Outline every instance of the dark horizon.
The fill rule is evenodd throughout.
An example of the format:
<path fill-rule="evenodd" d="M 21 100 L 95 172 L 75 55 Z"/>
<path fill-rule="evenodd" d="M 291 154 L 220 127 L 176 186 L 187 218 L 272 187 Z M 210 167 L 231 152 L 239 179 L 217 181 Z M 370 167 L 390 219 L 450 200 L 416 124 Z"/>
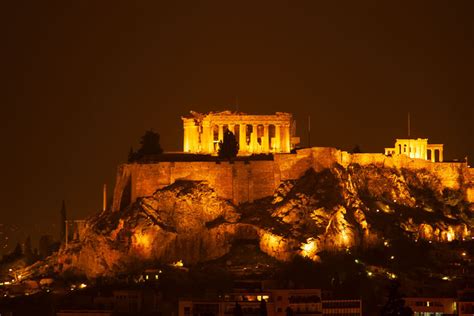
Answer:
<path fill-rule="evenodd" d="M 81 1 L 52 3 L 18 2 L 4 4 L 2 12 L 3 48 L 1 52 L 4 90 L 2 101 L 4 122 L 1 133 L 4 149 L 1 162 L 4 167 L 1 195 L 3 202 L 0 223 L 17 225 L 23 235 L 58 234 L 59 213 L 62 200 L 66 200 L 69 218 L 80 219 L 101 210 L 102 186 L 105 182 L 111 195 L 117 165 L 126 160 L 131 145 L 137 148 L 140 136 L 150 127 L 160 133 L 162 147 L 167 151 L 182 150 L 182 125 L 180 117 L 191 110 L 205 112 L 235 109 L 236 99 L 240 111 L 258 114 L 273 113 L 277 111 L 294 113 L 303 147 L 307 144 L 306 120 L 311 115 L 311 142 L 313 146 L 328 146 L 350 151 L 357 144 L 366 152 L 383 152 L 384 147 L 392 147 L 396 138 L 407 137 L 407 113 L 410 112 L 412 137 L 425 137 L 432 143 L 445 143 L 445 160 L 468 157 L 472 165 L 474 160 L 473 131 L 474 41 L 474 3 L 468 0 L 455 2 L 427 1 L 398 3 L 354 2 L 324 4 L 307 1 L 298 4 L 255 3 L 251 5 L 207 2 L 183 5 L 154 3 L 149 4 Z"/>

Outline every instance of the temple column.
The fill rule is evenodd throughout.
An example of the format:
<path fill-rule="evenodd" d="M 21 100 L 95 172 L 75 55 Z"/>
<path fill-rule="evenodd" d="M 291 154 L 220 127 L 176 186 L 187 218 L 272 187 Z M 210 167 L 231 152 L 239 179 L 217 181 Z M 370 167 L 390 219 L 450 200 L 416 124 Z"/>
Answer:
<path fill-rule="evenodd" d="M 290 152 L 290 136 L 289 138 L 290 132 L 289 125 L 284 125 L 280 128 L 283 128 L 280 130 L 281 136 L 280 135 L 281 143 L 281 148 L 282 152 Z"/>
<path fill-rule="evenodd" d="M 183 146 L 183 151 L 186 152 L 190 152 L 189 134 L 189 127 L 185 125 L 184 124 L 184 129 Z"/>
<path fill-rule="evenodd" d="M 431 149 L 430 148 L 431 154 L 431 161 L 434 162 L 435 162 L 435 150 Z"/>
<path fill-rule="evenodd" d="M 275 124 L 275 144 L 274 148 L 275 152 L 280 152 L 281 150 L 281 126 Z"/>
<path fill-rule="evenodd" d="M 224 135 L 223 130 L 224 126 L 221 124 L 219 124 L 218 127 L 218 140 L 219 142 L 223 141 L 223 133 Z"/>
<path fill-rule="evenodd" d="M 210 126 L 210 122 L 204 122 L 206 121 L 202 122 L 202 126 L 201 145 L 201 151 L 204 153 L 211 153 L 213 152 L 211 148 L 212 148 L 213 144 L 212 133 L 211 135 L 212 130 Z"/>
<path fill-rule="evenodd" d="M 269 124 L 264 124 L 264 132 L 263 136 L 262 143 L 263 152 L 268 153 L 269 151 Z"/>
<path fill-rule="evenodd" d="M 194 152 L 192 153 L 198 152 L 200 147 L 199 140 L 199 130 L 198 126 L 194 125 L 190 127 L 189 128 L 188 134 L 189 136 L 189 144 L 190 152 Z"/>
<path fill-rule="evenodd" d="M 234 134 L 235 137 L 235 124 L 229 124 L 228 126 L 228 130 Z"/>
<path fill-rule="evenodd" d="M 257 142 L 258 131 L 257 133 L 258 125 L 256 124 L 252 124 L 252 131 L 250 143 L 250 150 L 253 154 L 254 153 L 258 152 L 258 140 Z"/>
<path fill-rule="evenodd" d="M 246 136 L 246 124 L 242 123 L 240 123 L 239 126 L 240 130 L 239 131 L 239 148 L 241 153 L 243 153 L 247 151 Z"/>
<path fill-rule="evenodd" d="M 443 162 L 443 148 L 439 148 L 439 162 Z"/>

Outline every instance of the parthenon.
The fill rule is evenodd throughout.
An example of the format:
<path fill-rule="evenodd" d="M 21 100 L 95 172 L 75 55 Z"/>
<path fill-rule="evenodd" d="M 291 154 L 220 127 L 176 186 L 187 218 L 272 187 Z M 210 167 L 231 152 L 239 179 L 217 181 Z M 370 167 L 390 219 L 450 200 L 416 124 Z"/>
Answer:
<path fill-rule="evenodd" d="M 209 154 L 213 155 L 217 154 L 219 142 L 223 140 L 224 132 L 228 130 L 234 134 L 239 144 L 239 155 L 245 155 L 265 153 L 289 153 L 299 142 L 299 138 L 295 136 L 295 124 L 290 113 L 278 112 L 272 115 L 251 115 L 240 112 L 222 111 L 224 112 L 212 112 L 204 114 L 191 111 L 191 115 L 182 117 L 184 130 L 184 152 L 195 153 Z"/>
<path fill-rule="evenodd" d="M 391 148 L 385 148 L 385 155 L 402 154 L 407 156 L 411 158 L 417 158 L 421 159 L 430 160 L 433 162 L 443 162 L 443 144 L 428 144 L 428 139 L 416 138 L 418 139 L 396 139 L 395 147 Z M 436 153 L 438 153 L 438 159 L 436 159 Z"/>

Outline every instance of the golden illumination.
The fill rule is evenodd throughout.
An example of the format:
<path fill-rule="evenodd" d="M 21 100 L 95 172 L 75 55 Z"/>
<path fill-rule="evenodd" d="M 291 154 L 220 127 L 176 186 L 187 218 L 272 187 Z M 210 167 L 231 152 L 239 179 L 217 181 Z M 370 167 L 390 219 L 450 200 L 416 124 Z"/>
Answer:
<path fill-rule="evenodd" d="M 224 131 L 230 131 L 234 134 L 239 145 L 239 155 L 248 155 L 256 153 L 289 153 L 299 142 L 299 138 L 295 136 L 294 122 L 291 113 L 277 112 L 272 115 L 249 115 L 244 113 L 227 111 L 220 112 L 198 113 L 192 111 L 190 116 L 182 117 L 184 132 L 184 136 L 183 151 L 191 153 L 217 154 L 219 142 L 223 140 Z"/>
<path fill-rule="evenodd" d="M 178 260 L 180 261 L 177 261 L 171 264 L 173 267 L 178 267 L 176 268 L 183 267 L 184 267 L 183 261 L 182 260 Z"/>
<path fill-rule="evenodd" d="M 303 243 L 300 248 L 301 250 L 301 255 L 304 257 L 310 258 L 312 260 L 316 260 L 318 259 L 317 252 L 317 241 L 313 238 L 308 238 L 306 241 L 306 243 Z"/>
<path fill-rule="evenodd" d="M 435 153 L 438 152 L 438 161 L 441 162 L 443 161 L 443 144 L 428 144 L 428 139 L 416 138 L 418 139 L 396 139 L 395 147 L 389 148 L 385 148 L 385 155 L 403 155 L 407 156 L 411 158 L 415 158 L 427 160 L 436 161 L 435 157 Z M 430 153 L 430 157 L 428 157 L 428 153 Z"/>
<path fill-rule="evenodd" d="M 147 256 L 151 255 L 152 249 L 152 239 L 149 233 L 145 232 L 136 232 L 132 237 L 132 244 L 135 249 L 142 255 Z"/>

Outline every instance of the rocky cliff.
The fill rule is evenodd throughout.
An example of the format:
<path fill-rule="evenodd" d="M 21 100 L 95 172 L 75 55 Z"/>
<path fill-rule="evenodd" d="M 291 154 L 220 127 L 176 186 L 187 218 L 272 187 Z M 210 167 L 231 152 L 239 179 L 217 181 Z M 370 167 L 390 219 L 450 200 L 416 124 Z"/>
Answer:
<path fill-rule="evenodd" d="M 286 261 L 297 255 L 304 256 L 316 261 L 320 260 L 319 254 L 324 251 L 337 251 L 355 248 L 365 249 L 378 246 L 386 240 L 402 236 L 412 240 L 429 240 L 435 242 L 446 242 L 471 238 L 472 217 L 474 206 L 466 193 L 473 188 L 471 180 L 459 176 L 448 186 L 433 170 L 418 168 L 414 169 L 368 163 L 362 164 L 352 162 L 344 165 L 337 163 L 317 168 L 310 167 L 295 179 L 281 181 L 273 195 L 250 202 L 234 205 L 230 200 L 220 197 L 207 181 L 181 180 L 165 187 L 159 186 L 148 196 L 137 198 L 135 202 L 119 211 L 102 213 L 89 219 L 81 240 L 62 248 L 55 259 L 56 269 L 63 272 L 70 271 L 85 274 L 90 277 L 116 274 L 138 268 L 150 263 L 169 263 L 181 260 L 188 265 L 220 258 L 228 253 L 234 243 L 244 240 L 255 242 L 261 251 L 278 260 Z"/>

